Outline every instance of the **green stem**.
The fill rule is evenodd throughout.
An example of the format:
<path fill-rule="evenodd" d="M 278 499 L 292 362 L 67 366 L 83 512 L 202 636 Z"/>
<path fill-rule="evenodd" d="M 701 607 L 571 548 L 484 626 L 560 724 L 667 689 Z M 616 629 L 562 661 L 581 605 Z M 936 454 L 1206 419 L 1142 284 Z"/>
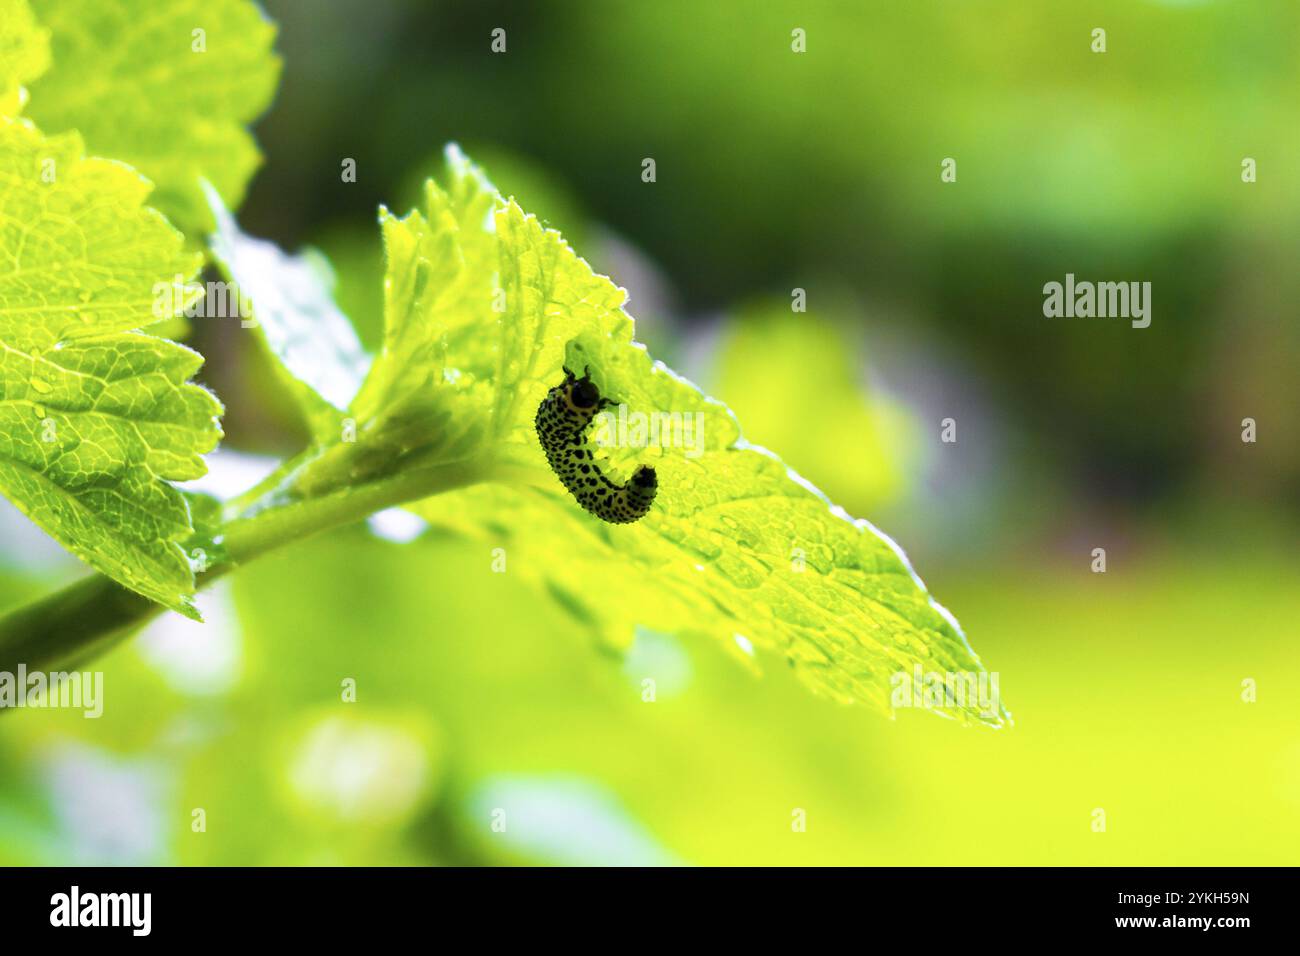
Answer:
<path fill-rule="evenodd" d="M 298 541 L 323 531 L 360 520 L 380 510 L 467 486 L 502 474 L 479 463 L 470 462 L 413 469 L 385 479 L 356 487 L 347 487 L 320 497 L 288 502 L 254 512 L 250 517 L 238 518 L 224 526 L 221 542 L 233 565 L 238 566 L 288 542 Z"/>
<path fill-rule="evenodd" d="M 30 671 L 67 668 L 111 645 L 162 610 L 161 606 L 120 586 L 105 576 L 92 574 L 54 593 L 0 617 L 0 673 L 15 673 L 21 663 Z"/>
<path fill-rule="evenodd" d="M 380 480 L 307 499 L 293 499 L 291 489 L 272 489 L 222 528 L 221 541 L 228 558 L 199 575 L 200 587 L 273 549 L 363 519 L 375 512 L 480 482 L 527 480 L 532 474 L 482 461 L 469 461 L 407 470 Z M 0 672 L 15 672 L 21 662 L 30 671 L 72 667 L 110 648 L 163 610 L 159 605 L 121 587 L 104 575 L 86 577 L 63 589 L 0 617 Z"/>

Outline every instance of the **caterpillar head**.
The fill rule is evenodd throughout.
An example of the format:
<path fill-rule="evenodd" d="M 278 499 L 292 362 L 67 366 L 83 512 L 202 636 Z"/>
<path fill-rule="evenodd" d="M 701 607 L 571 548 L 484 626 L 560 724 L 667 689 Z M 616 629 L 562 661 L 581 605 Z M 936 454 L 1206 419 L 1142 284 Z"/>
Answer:
<path fill-rule="evenodd" d="M 564 367 L 566 378 L 563 386 L 565 398 L 572 407 L 579 411 L 589 411 L 615 404 L 606 398 L 602 398 L 597 387 L 591 380 L 589 366 L 585 369 L 583 378 L 578 378 L 570 369 Z"/>
<path fill-rule="evenodd" d="M 649 466 L 640 466 L 632 477 L 632 484 L 643 491 L 647 492 L 651 491 L 657 487 L 657 475 L 655 469 Z"/>

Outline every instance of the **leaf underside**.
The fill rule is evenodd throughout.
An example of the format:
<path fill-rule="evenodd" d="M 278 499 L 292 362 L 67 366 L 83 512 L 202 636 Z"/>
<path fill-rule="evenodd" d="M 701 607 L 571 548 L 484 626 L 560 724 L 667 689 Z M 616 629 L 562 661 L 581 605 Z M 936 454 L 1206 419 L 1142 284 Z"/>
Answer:
<path fill-rule="evenodd" d="M 204 475 L 203 455 L 219 442 L 221 404 L 207 391 L 188 382 L 201 366 L 201 356 L 184 346 L 135 331 L 168 316 L 154 315 L 160 288 L 190 280 L 199 268 L 201 257 L 183 252 L 183 238 L 160 214 L 144 205 L 150 184 L 124 164 L 84 157 L 80 136 L 67 134 L 46 138 L 27 122 L 0 118 L 0 490 L 40 527 L 89 564 L 121 584 L 168 607 L 192 615 L 193 574 L 181 544 L 192 531 L 188 504 L 171 482 Z M 196 292 L 181 292 L 174 304 L 192 301 Z"/>

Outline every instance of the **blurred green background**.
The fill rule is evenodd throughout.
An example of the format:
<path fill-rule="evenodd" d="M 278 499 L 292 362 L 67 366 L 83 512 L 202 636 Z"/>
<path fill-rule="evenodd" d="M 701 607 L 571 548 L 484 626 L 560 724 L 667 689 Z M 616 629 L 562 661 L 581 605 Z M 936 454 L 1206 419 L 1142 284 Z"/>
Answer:
<path fill-rule="evenodd" d="M 256 129 L 267 159 L 239 215 L 246 231 L 330 256 L 341 301 L 370 346 L 378 342 L 382 267 L 375 207 L 405 209 L 451 139 L 628 291 L 642 342 L 735 409 L 749 440 L 772 448 L 838 502 L 892 534 L 995 672 L 1017 726 L 994 733 L 903 710 L 895 720 L 813 698 L 775 658 L 756 677 L 715 646 L 642 632 L 625 658 L 593 644 L 552 600 L 493 568 L 490 550 L 391 514 L 263 559 L 202 597 L 203 627 L 169 616 L 105 658 L 105 716 L 38 710 L 0 717 L 0 863 L 1297 864 L 1300 856 L 1300 361 L 1300 8 L 1286 0 L 1142 0 L 865 3 L 301 3 L 266 2 L 286 65 L 277 103 Z M 212 481 L 233 489 L 306 440 L 289 400 L 239 322 L 214 320 L 193 329 L 208 380 L 230 409 Z M 85 572 L 6 506 L 0 512 L 0 605 L 42 594 Z M 1153 323 L 1042 317 L 1042 286 L 1070 272 L 1083 279 L 1151 281 Z M 494 27 L 508 31 L 505 56 L 488 49 Z M 1094 547 L 1107 548 L 1108 572 L 1090 572 Z M 957 444 L 939 441 L 945 417 L 957 419 Z M 793 288 L 807 291 L 808 313 L 790 312 Z M 340 182 L 342 159 L 357 160 L 357 183 Z M 1244 417 L 1258 421 L 1258 442 L 1240 441 Z M 1107 53 L 1091 52 L 1093 28 L 1107 29 Z M 339 703 L 344 679 L 357 681 L 357 703 Z M 957 159 L 957 182 L 939 181 L 945 157 Z M 791 52 L 791 29 L 806 30 L 807 53 Z M 1257 160 L 1258 182 L 1241 182 L 1244 157 Z M 657 182 L 640 181 L 644 157 L 656 159 Z M 643 678 L 657 680 L 658 700 L 642 702 Z M 792 831 L 793 809 L 806 810 L 807 832 Z"/>

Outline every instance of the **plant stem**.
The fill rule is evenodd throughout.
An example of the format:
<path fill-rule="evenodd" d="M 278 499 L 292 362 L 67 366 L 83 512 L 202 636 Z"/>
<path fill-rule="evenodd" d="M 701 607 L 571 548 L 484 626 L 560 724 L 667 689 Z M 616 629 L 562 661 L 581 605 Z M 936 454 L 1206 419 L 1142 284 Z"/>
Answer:
<path fill-rule="evenodd" d="M 234 565 L 241 565 L 276 547 L 306 538 L 322 531 L 360 520 L 377 511 L 473 484 L 492 476 L 493 472 L 478 463 L 454 463 L 400 472 L 395 476 L 356 487 L 349 487 L 315 498 L 292 501 L 262 510 L 250 509 L 252 516 L 235 519 L 224 526 L 221 542 Z"/>
<path fill-rule="evenodd" d="M 282 489 L 273 489 L 222 528 L 220 539 L 228 558 L 197 576 L 200 587 L 269 551 L 324 531 L 364 519 L 374 512 L 484 481 L 526 479 L 529 474 L 478 460 L 409 469 L 363 485 L 343 489 L 314 498 L 294 499 Z M 110 648 L 163 610 L 159 605 L 124 588 L 102 575 L 93 575 L 0 617 L 0 672 L 15 673 L 21 662 L 29 672 L 74 666 Z"/>
<path fill-rule="evenodd" d="M 15 673 L 23 663 L 29 671 L 66 668 L 110 645 L 162 610 L 161 606 L 120 586 L 104 575 L 91 575 L 47 596 L 0 617 L 0 672 Z"/>

